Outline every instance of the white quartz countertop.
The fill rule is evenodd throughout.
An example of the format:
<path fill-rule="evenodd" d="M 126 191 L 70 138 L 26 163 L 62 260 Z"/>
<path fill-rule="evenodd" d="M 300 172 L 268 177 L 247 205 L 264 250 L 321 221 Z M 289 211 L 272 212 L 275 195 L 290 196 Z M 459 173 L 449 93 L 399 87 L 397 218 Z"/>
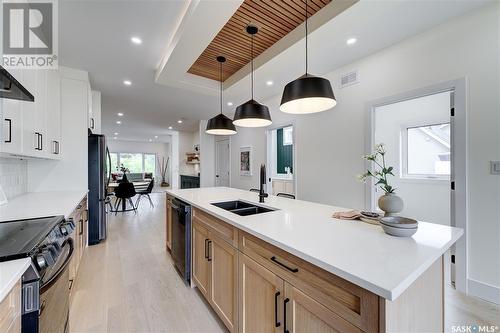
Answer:
<path fill-rule="evenodd" d="M 0 303 L 6 297 L 23 274 L 30 265 L 31 263 L 31 258 L 22 258 L 24 259 L 12 260 L 13 261 L 0 262 Z"/>
<path fill-rule="evenodd" d="M 52 191 L 50 192 L 29 192 L 13 198 L 9 200 L 7 204 L 0 205 L 0 221 L 4 221 L 42 217 L 58 215 L 63 215 L 67 218 L 77 206 L 87 193 L 86 191 Z"/>
<path fill-rule="evenodd" d="M 167 190 L 167 193 L 217 217 L 230 224 L 351 282 L 388 300 L 394 300 L 400 295 L 463 235 L 462 229 L 424 222 L 419 222 L 418 231 L 411 238 L 401 238 L 384 234 L 382 227 L 361 222 L 335 219 L 331 217 L 334 212 L 347 210 L 343 208 L 272 196 L 265 199 L 265 203 L 260 205 L 278 209 L 272 212 L 247 216 L 240 216 L 210 204 L 212 203 L 239 199 L 259 204 L 257 193 L 229 188 L 220 187 L 214 188 Z"/>

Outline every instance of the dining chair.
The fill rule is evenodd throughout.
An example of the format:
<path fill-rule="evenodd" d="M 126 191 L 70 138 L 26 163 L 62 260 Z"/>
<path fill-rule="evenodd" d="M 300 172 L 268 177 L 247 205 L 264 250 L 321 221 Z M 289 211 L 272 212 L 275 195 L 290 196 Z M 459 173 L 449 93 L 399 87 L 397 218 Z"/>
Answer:
<path fill-rule="evenodd" d="M 129 202 L 132 207 L 132 209 L 136 214 L 136 208 L 131 198 L 135 196 L 136 195 L 136 191 L 134 186 L 133 183 L 127 182 L 122 182 L 124 183 L 119 183 L 118 187 L 115 190 L 115 196 L 117 199 L 115 203 L 115 215 L 117 214 L 119 205 L 122 204 L 122 212 L 126 212 L 125 205 L 126 207 L 125 202 Z"/>
<path fill-rule="evenodd" d="M 138 206 L 142 197 L 145 196 L 147 197 L 149 201 L 152 208 L 154 208 L 154 205 L 151 198 L 149 194 L 151 193 L 154 186 L 154 178 L 153 178 L 145 189 L 137 190 L 137 194 L 139 195 L 136 202 L 136 208 L 138 208 Z"/>

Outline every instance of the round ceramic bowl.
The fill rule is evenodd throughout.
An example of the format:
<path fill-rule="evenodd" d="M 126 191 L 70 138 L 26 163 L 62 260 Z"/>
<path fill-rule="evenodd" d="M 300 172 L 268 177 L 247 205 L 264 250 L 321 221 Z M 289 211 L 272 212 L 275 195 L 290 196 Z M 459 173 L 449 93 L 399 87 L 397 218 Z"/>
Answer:
<path fill-rule="evenodd" d="M 384 232 L 390 235 L 396 236 L 399 237 L 409 237 L 416 233 L 416 232 L 418 228 L 402 228 L 392 227 L 385 224 L 381 223 L 381 227 L 383 228 Z"/>
<path fill-rule="evenodd" d="M 412 229 L 418 227 L 418 223 L 416 220 L 408 218 L 396 216 L 389 216 L 387 217 L 382 217 L 380 220 L 381 224 L 383 224 L 391 227 L 400 228 Z"/>

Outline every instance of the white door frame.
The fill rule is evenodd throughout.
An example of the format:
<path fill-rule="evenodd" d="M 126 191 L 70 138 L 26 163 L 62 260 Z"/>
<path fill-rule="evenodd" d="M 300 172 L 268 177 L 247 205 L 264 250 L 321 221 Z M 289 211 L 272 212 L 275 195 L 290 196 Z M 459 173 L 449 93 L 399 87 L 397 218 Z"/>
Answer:
<path fill-rule="evenodd" d="M 467 138 L 467 78 L 457 79 L 421 88 L 368 102 L 366 106 L 365 149 L 366 154 L 370 154 L 375 143 L 375 119 L 374 112 L 376 107 L 434 94 L 446 91 L 453 91 L 451 105 L 454 110 L 454 116 L 450 115 L 451 133 L 451 169 L 450 182 L 455 184 L 455 189 L 451 190 L 450 211 L 450 218 L 452 226 L 464 229 L 464 235 L 455 245 L 452 249 L 455 255 L 455 265 L 456 273 L 455 286 L 457 290 L 467 293 L 468 289 L 468 260 L 467 251 L 468 235 L 467 231 L 468 215 L 467 173 L 467 157 L 468 153 Z M 373 199 L 373 183 L 370 178 L 365 187 L 365 208 L 369 210 Z M 370 162 L 366 161 L 366 168 L 371 168 Z"/>
<path fill-rule="evenodd" d="M 271 179 L 272 171 L 270 167 L 272 158 L 271 154 L 273 149 L 269 149 L 270 144 L 272 141 L 271 136 L 271 132 L 277 129 L 286 127 L 291 126 L 293 127 L 292 137 L 293 141 L 293 172 L 294 194 L 296 198 L 298 198 L 297 175 L 297 144 L 296 123 L 293 119 L 292 121 L 274 124 L 274 123 L 266 129 L 266 174 L 267 178 L 266 180 L 267 188 L 267 192 L 271 194 L 272 188 L 272 184 L 270 180 Z"/>
<path fill-rule="evenodd" d="M 229 164 L 229 176 L 228 174 L 229 180 L 228 178 L 229 183 L 228 187 L 231 187 L 231 171 L 232 173 L 231 166 L 231 136 L 216 136 L 214 140 L 214 144 L 215 162 L 214 186 L 216 186 L 216 181 L 217 183 L 216 177 L 216 173 L 218 169 L 217 147 L 217 142 L 228 140 L 229 144 L 228 162 Z"/>

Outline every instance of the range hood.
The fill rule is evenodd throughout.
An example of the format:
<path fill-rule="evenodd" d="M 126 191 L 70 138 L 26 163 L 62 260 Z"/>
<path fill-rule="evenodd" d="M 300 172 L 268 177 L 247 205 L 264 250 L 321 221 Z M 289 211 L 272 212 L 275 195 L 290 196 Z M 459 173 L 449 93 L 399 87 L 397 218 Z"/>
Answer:
<path fill-rule="evenodd" d="M 0 65 L 0 98 L 14 99 L 17 100 L 29 101 L 34 102 L 34 96 L 20 83 L 5 69 Z"/>

